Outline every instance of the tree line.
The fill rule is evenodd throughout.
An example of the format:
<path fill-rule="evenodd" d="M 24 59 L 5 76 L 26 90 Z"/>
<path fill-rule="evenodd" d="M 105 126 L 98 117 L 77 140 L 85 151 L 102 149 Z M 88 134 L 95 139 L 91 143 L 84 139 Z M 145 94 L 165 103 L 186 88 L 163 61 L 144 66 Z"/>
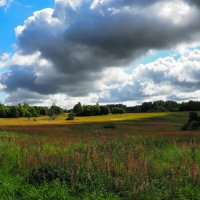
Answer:
<path fill-rule="evenodd" d="M 129 107 L 126 108 L 126 112 L 130 113 L 134 113 L 151 112 L 169 112 L 186 111 L 200 111 L 200 102 L 198 101 L 191 101 L 179 103 L 175 101 L 166 101 L 158 100 L 160 101 L 150 102 L 145 102 L 140 105 Z"/>
<path fill-rule="evenodd" d="M 119 104 L 99 105 L 98 103 L 95 105 L 83 105 L 79 102 L 70 110 L 67 112 L 71 112 L 75 114 L 75 116 L 89 116 L 106 115 L 111 113 L 114 114 L 131 113 L 154 112 L 165 112 L 188 111 L 200 111 L 200 101 L 192 101 L 179 103 L 175 101 L 164 101 L 160 100 L 153 102 L 145 102 L 140 105 L 132 106 L 127 106 L 123 104 Z M 20 104 L 11 106 L 0 104 L 0 118 L 11 118 L 26 117 L 28 118 L 40 116 L 45 116 L 49 115 L 50 119 L 54 119 L 58 115 L 63 113 L 68 111 L 54 104 L 49 107 L 45 106 L 31 106 L 27 104 Z"/>
<path fill-rule="evenodd" d="M 73 109 L 71 111 L 77 116 L 89 116 L 106 115 L 111 113 L 114 114 L 124 113 L 126 112 L 125 108 L 123 104 L 109 105 L 99 105 L 98 103 L 95 105 L 82 105 L 79 101 L 79 103 L 75 105 Z"/>
<path fill-rule="evenodd" d="M 0 104 L 0 118 L 13 118 L 26 117 L 28 118 L 41 116 L 45 116 L 49 115 L 50 118 L 52 118 L 58 115 L 63 113 L 64 111 L 63 109 L 55 105 L 51 105 L 50 108 L 49 108 L 45 106 L 31 106 L 27 104 L 20 104 L 12 106 L 8 106 L 3 104 Z"/>
<path fill-rule="evenodd" d="M 89 116 L 106 115 L 110 113 L 115 114 L 130 113 L 134 113 L 155 112 L 167 112 L 188 111 L 200 111 L 200 102 L 198 101 L 192 101 L 179 103 L 175 101 L 166 101 L 158 100 L 160 101 L 150 102 L 145 102 L 140 105 L 132 106 L 128 106 L 121 104 L 100 105 L 99 104 L 93 105 L 82 105 L 80 102 L 74 106 L 74 108 L 70 111 L 72 112 L 77 116 Z"/>

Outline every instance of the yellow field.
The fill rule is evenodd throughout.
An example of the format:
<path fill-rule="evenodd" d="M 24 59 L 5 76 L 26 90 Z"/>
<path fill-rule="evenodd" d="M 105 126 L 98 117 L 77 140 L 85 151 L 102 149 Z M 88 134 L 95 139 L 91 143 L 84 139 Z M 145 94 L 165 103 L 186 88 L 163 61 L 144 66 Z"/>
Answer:
<path fill-rule="evenodd" d="M 126 113 L 128 114 L 120 114 L 112 115 L 112 114 L 104 116 L 99 116 L 79 117 L 75 117 L 75 120 L 73 121 L 69 121 L 65 120 L 67 116 L 67 114 L 64 114 L 59 116 L 54 120 L 49 120 L 49 117 L 45 116 L 46 117 L 38 117 L 34 119 L 32 117 L 29 121 L 27 118 L 18 118 L 0 119 L 0 126 L 24 126 L 45 125 L 52 124 L 56 125 L 61 124 L 72 124 L 91 123 L 111 122 L 119 121 L 136 120 L 146 119 L 160 117 L 164 117 L 169 113 L 130 113 L 132 114 Z"/>

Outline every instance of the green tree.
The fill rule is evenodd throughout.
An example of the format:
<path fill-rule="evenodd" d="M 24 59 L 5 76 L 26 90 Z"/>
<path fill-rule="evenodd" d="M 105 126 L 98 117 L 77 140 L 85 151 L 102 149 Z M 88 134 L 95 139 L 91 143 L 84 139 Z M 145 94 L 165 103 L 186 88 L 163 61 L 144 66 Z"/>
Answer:
<path fill-rule="evenodd" d="M 12 106 L 10 109 L 10 117 L 19 118 L 19 112 L 17 106 Z"/>
<path fill-rule="evenodd" d="M 110 109 L 109 108 L 106 104 L 105 106 L 100 106 L 100 109 L 101 115 L 106 115 L 110 113 Z"/>
<path fill-rule="evenodd" d="M 114 107 L 111 112 L 113 113 L 111 114 L 122 114 L 126 112 L 123 108 L 118 107 Z"/>
<path fill-rule="evenodd" d="M 74 112 L 76 116 L 81 116 L 83 112 L 83 107 L 79 101 L 73 108 L 73 114 Z"/>

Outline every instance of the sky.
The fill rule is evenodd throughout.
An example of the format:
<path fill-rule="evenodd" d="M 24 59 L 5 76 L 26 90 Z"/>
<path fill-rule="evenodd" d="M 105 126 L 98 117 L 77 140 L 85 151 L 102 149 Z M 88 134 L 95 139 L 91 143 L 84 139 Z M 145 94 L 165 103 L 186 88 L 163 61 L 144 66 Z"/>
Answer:
<path fill-rule="evenodd" d="M 0 0 L 0 95 L 1 103 L 9 104 L 26 103 L 33 105 L 50 105 L 54 100 L 59 106 L 70 108 L 79 101 L 85 104 L 96 104 L 123 103 L 129 105 L 136 105 L 145 101 L 168 100 L 184 101 L 193 100 L 200 100 L 200 0 L 44 0 Z"/>

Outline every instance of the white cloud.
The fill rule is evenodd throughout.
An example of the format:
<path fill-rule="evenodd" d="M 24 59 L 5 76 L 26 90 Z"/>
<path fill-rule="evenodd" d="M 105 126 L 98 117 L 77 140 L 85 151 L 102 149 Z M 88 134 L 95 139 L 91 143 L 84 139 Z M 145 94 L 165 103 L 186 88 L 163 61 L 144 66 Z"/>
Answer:
<path fill-rule="evenodd" d="M 186 99 L 191 99 L 191 98 L 200 100 L 200 50 L 195 49 L 182 56 L 177 60 L 172 57 L 161 58 L 151 63 L 143 65 L 139 65 L 136 69 L 135 68 L 130 76 L 132 81 L 122 87 L 117 87 L 110 90 L 107 94 L 107 98 L 101 99 L 101 101 L 139 101 L 137 100 L 143 101 L 146 99 L 153 99 L 151 100 L 160 99 L 167 99 L 176 96 L 177 100 Z"/>
<path fill-rule="evenodd" d="M 164 3 L 160 2 L 159 3 L 155 5 L 157 11 L 158 16 L 161 17 L 165 18 L 169 20 L 173 23 L 177 25 L 183 24 L 186 23 L 182 20 L 188 20 L 188 16 L 192 13 L 194 12 L 198 12 L 198 10 L 196 8 L 192 7 L 190 7 L 187 3 L 182 0 L 176 0 L 172 1 L 174 2 L 170 1 Z"/>
<path fill-rule="evenodd" d="M 16 67 L 16 65 L 19 66 L 28 66 L 36 64 L 36 60 L 37 62 L 40 57 L 40 53 L 38 52 L 35 53 L 30 55 L 25 55 L 17 53 L 12 56 L 9 63 L 9 66 L 15 65 Z"/>
<path fill-rule="evenodd" d="M 62 5 L 69 6 L 74 9 L 75 9 L 80 5 L 82 1 L 85 1 L 83 0 L 55 0 L 56 5 L 60 5 L 64 6 Z"/>
<path fill-rule="evenodd" d="M 91 4 L 90 8 L 93 9 L 97 8 L 97 7 L 107 3 L 109 3 L 110 0 L 93 0 L 93 2 Z"/>
<path fill-rule="evenodd" d="M 47 8 L 42 10 L 34 12 L 33 15 L 26 20 L 25 20 L 23 25 L 21 26 L 17 26 L 15 29 L 16 37 L 18 38 L 22 35 L 24 31 L 28 31 L 28 29 L 32 27 L 33 28 L 37 31 L 44 35 L 48 33 L 48 31 L 50 31 L 49 34 L 53 35 L 51 36 L 55 36 L 58 34 L 55 32 L 61 33 L 58 31 L 64 30 L 65 28 L 65 26 L 62 21 L 55 17 L 53 17 L 54 10 L 50 8 Z"/>

